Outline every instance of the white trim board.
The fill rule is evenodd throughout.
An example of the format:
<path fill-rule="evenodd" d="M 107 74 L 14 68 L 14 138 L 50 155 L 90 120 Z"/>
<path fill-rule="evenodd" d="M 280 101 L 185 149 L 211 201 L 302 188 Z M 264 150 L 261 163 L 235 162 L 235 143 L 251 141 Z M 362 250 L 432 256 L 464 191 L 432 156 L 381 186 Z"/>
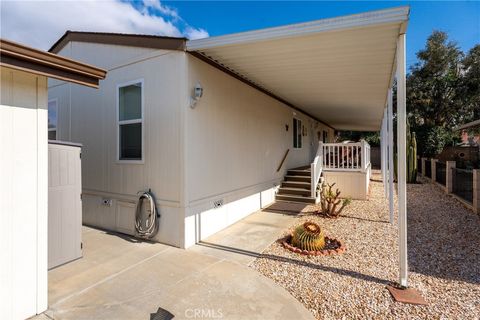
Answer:
<path fill-rule="evenodd" d="M 410 9 L 409 5 L 400 7 L 374 11 L 351 15 L 324 19 L 304 23 L 292 24 L 284 26 L 263 29 L 201 39 L 187 41 L 187 51 L 195 51 L 224 46 L 249 43 L 268 40 L 272 40 L 306 35 L 323 32 L 371 26 L 376 25 L 392 23 L 404 23 L 408 20 Z"/>

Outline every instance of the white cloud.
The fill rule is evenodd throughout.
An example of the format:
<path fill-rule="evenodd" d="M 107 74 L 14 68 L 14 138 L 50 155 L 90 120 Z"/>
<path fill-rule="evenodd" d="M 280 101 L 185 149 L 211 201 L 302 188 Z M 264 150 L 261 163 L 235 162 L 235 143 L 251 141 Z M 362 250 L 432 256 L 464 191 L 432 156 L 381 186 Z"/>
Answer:
<path fill-rule="evenodd" d="M 147 8 L 152 8 L 158 10 L 163 14 L 167 16 L 170 16 L 175 18 L 179 18 L 179 16 L 177 10 L 168 6 L 164 5 L 158 0 L 143 0 L 143 5 Z"/>
<path fill-rule="evenodd" d="M 206 30 L 199 28 L 201 29 L 190 28 L 192 27 L 187 27 L 184 32 L 184 33 L 187 38 L 192 40 L 197 39 L 205 38 L 209 36 L 208 32 Z"/>
<path fill-rule="evenodd" d="M 192 27 L 181 18 L 175 9 L 164 5 L 159 0 L 145 0 L 141 3 L 136 3 L 137 9 L 131 4 L 116 0 L 106 1 L 24 1 L 9 1 L 1 0 L 0 4 L 1 18 L 1 37 L 7 39 L 42 49 L 47 49 L 67 31 L 65 30 L 147 34 L 194 38 L 209 36 L 205 30 Z"/>

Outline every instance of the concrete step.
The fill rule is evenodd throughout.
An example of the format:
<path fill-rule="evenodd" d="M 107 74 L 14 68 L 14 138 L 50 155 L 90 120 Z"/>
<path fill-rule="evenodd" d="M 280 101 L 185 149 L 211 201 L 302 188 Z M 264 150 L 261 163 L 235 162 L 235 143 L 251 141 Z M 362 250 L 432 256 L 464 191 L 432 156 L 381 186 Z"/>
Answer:
<path fill-rule="evenodd" d="M 290 188 L 297 188 L 309 190 L 311 189 L 311 185 L 310 182 L 292 181 L 283 181 L 281 185 L 281 188 L 285 188 L 283 187 Z"/>
<path fill-rule="evenodd" d="M 311 177 L 309 176 L 300 176 L 290 175 L 286 175 L 285 177 L 285 181 L 291 181 L 306 182 L 310 183 L 311 179 Z"/>
<path fill-rule="evenodd" d="M 292 194 L 277 194 L 276 196 L 276 200 L 278 200 L 294 202 L 308 203 L 315 204 L 315 199 L 310 197 L 306 197 Z"/>
<path fill-rule="evenodd" d="M 291 194 L 296 195 L 307 196 L 307 197 L 311 195 L 311 191 L 310 189 L 302 188 L 284 187 L 279 188 L 277 195 L 278 194 Z"/>
<path fill-rule="evenodd" d="M 287 175 L 296 176 L 311 176 L 311 171 L 309 170 L 302 170 L 292 169 L 287 171 Z"/>

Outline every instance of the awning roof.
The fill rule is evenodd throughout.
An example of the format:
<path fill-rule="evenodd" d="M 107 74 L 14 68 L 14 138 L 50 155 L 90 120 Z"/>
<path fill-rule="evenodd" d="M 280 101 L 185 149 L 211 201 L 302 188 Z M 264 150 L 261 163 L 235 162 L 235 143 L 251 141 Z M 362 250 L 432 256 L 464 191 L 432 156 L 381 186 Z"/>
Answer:
<path fill-rule="evenodd" d="M 395 68 L 395 55 L 398 35 L 405 33 L 410 7 L 395 8 L 298 24 L 189 41 L 187 43 L 187 50 L 197 55 L 201 55 L 220 67 L 226 69 L 265 91 L 312 116 L 325 122 L 339 130 L 380 130 L 388 89 L 391 85 Z"/>

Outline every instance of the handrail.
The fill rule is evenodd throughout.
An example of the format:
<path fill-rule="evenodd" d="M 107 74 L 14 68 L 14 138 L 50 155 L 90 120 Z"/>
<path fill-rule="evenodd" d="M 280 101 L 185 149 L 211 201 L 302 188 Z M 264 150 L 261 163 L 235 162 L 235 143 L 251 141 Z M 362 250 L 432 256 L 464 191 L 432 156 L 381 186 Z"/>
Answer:
<path fill-rule="evenodd" d="M 284 155 L 282 160 L 276 172 L 279 172 L 284 163 L 286 159 L 288 154 L 289 154 L 290 149 L 287 149 L 285 155 Z"/>
<path fill-rule="evenodd" d="M 323 165 L 323 144 L 320 140 L 318 147 L 315 158 L 311 164 L 311 196 L 312 198 L 316 198 L 316 190 L 318 182 L 319 182 L 322 171 Z"/>
<path fill-rule="evenodd" d="M 364 172 L 367 171 L 370 164 L 370 145 L 364 140 L 354 143 L 323 143 L 323 170 L 342 171 L 360 171 Z"/>

